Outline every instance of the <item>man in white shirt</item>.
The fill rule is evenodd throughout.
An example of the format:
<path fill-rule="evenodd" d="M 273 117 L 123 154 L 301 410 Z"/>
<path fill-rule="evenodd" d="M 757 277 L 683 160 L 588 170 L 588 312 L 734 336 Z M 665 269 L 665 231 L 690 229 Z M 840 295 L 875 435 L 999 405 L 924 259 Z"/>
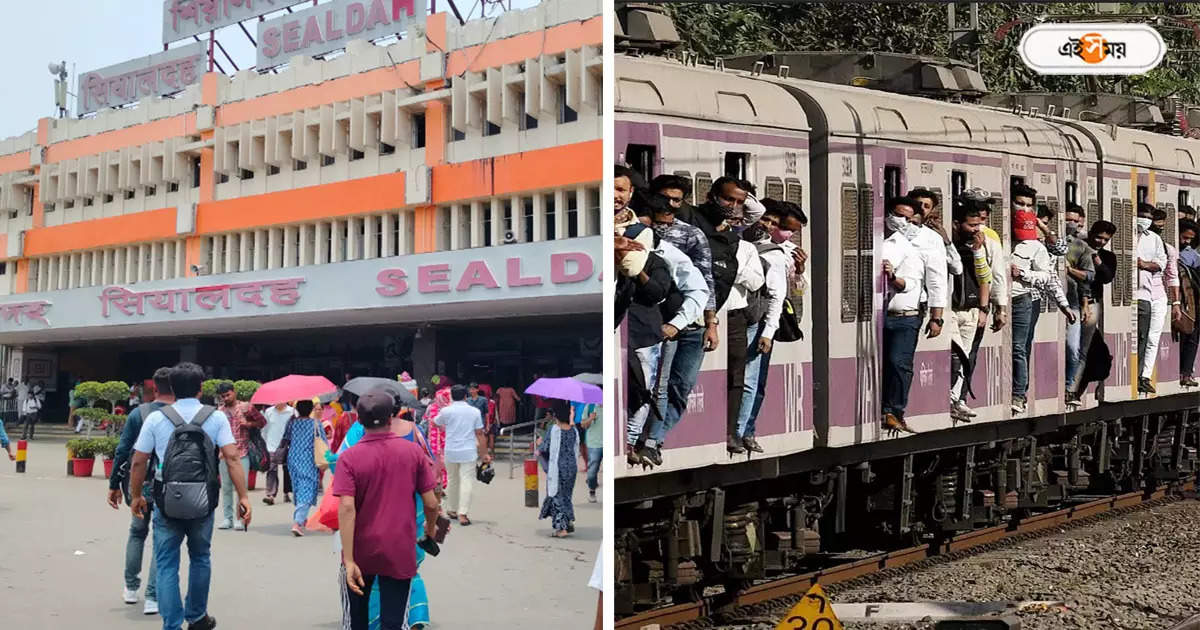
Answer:
<path fill-rule="evenodd" d="M 287 449 L 283 447 L 282 441 L 285 433 L 288 421 L 296 416 L 296 410 L 285 403 L 279 403 L 263 411 L 263 415 L 267 419 L 267 424 L 263 431 L 264 439 L 271 459 L 267 475 L 267 487 L 263 502 L 269 505 L 273 505 L 279 489 L 279 479 L 278 468 L 283 467 L 284 487 L 284 502 L 290 502 L 291 482 L 286 460 L 287 456 Z"/>
<path fill-rule="evenodd" d="M 445 458 L 448 478 L 447 487 L 447 514 L 451 519 L 456 517 L 463 526 L 471 524 L 468 515 L 472 488 L 476 480 L 475 463 L 480 460 L 489 464 L 492 458 L 488 452 L 482 417 L 478 409 L 465 402 L 467 394 L 467 387 L 455 384 L 451 389 L 452 404 L 441 410 L 434 420 L 437 425 L 445 428 Z"/>
<path fill-rule="evenodd" d="M 939 205 L 939 199 L 936 193 L 922 188 L 917 188 L 909 192 L 908 197 L 919 203 L 910 222 L 921 226 L 921 230 L 916 230 L 912 243 L 926 260 L 927 265 L 934 269 L 945 269 L 942 273 L 927 279 L 926 285 L 921 297 L 921 304 L 927 307 L 931 319 L 944 319 L 944 311 L 947 306 L 952 277 L 960 275 L 963 271 L 963 266 L 942 221 Z"/>
<path fill-rule="evenodd" d="M 889 201 L 885 219 L 886 238 L 881 247 L 882 269 L 887 281 L 883 338 L 882 401 L 883 427 L 890 431 L 911 431 L 904 419 L 913 372 L 913 361 L 921 322 L 920 297 L 928 276 L 943 273 L 928 267 L 925 259 L 911 242 L 921 228 L 908 220 L 920 202 L 907 197 L 900 197 Z M 944 322 L 931 317 L 929 328 L 929 337 L 939 336 Z"/>
<path fill-rule="evenodd" d="M 1135 247 L 1137 255 L 1138 283 L 1134 297 L 1137 301 L 1138 327 L 1138 355 L 1139 359 L 1138 388 L 1139 393 L 1156 393 L 1151 381 L 1157 357 L 1161 334 L 1165 326 L 1165 320 L 1168 309 L 1168 302 L 1164 281 L 1164 273 L 1168 265 L 1167 250 L 1160 236 L 1151 230 L 1155 208 L 1147 203 L 1138 203 L 1136 239 Z"/>
<path fill-rule="evenodd" d="M 35 427 L 42 407 L 41 399 L 35 395 L 27 395 L 21 405 L 21 416 L 24 424 L 21 439 L 33 441 L 34 436 Z"/>
<path fill-rule="evenodd" d="M 154 527 L 153 540 L 158 577 L 156 586 L 160 613 L 164 630 L 180 629 L 185 620 L 189 623 L 189 630 L 210 630 L 216 627 L 216 620 L 207 614 L 208 593 L 211 576 L 211 541 L 213 529 L 213 512 L 203 518 L 184 520 L 165 517 L 156 501 L 153 522 Z M 158 409 L 150 414 L 144 423 L 134 446 L 130 483 L 131 509 L 135 517 L 142 517 L 147 507 L 143 487 L 151 454 L 156 454 L 156 469 L 151 474 L 161 475 L 163 459 L 175 425 Z M 202 421 L 201 428 L 224 455 L 238 496 L 239 505 L 238 516 L 247 527 L 251 521 L 251 507 L 246 486 L 246 477 L 228 419 L 220 410 L 214 410 Z M 198 400 L 204 376 L 203 370 L 194 363 L 180 363 L 171 369 L 170 382 L 178 400 L 171 405 L 184 422 L 192 422 L 204 406 Z M 189 574 L 186 604 L 181 600 L 179 579 L 180 547 L 186 537 L 189 559 Z"/>
<path fill-rule="evenodd" d="M 767 384 L 765 371 L 769 370 L 768 360 L 773 345 L 794 265 L 792 255 L 795 245 L 782 238 L 774 238 L 789 212 L 779 201 L 767 199 L 761 220 L 745 229 L 742 234 L 743 241 L 748 241 L 755 247 L 764 275 L 765 290 L 751 295 L 752 311 L 750 327 L 747 332 L 747 349 L 743 391 L 737 423 L 737 435 L 744 449 L 753 452 L 764 452 L 755 439 L 755 427 L 757 412 L 755 403 Z"/>
<path fill-rule="evenodd" d="M 738 434 L 738 420 L 741 409 L 745 384 L 744 380 L 748 346 L 748 333 L 757 322 L 749 322 L 748 298 L 762 287 L 765 281 L 762 266 L 756 246 L 743 239 L 738 242 L 737 258 L 738 270 L 726 302 L 728 310 L 726 314 L 727 388 L 727 451 L 731 453 L 743 453 L 744 448 Z"/>

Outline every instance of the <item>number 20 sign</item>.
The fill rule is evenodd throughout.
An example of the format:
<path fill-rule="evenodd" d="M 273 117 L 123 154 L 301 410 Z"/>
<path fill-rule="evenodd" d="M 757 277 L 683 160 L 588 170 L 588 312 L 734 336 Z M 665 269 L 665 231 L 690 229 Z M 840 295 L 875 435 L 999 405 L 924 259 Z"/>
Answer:
<path fill-rule="evenodd" d="M 834 613 L 833 606 L 819 584 L 814 584 L 801 599 L 784 617 L 776 627 L 776 630 L 844 630 L 843 624 L 839 621 Z"/>

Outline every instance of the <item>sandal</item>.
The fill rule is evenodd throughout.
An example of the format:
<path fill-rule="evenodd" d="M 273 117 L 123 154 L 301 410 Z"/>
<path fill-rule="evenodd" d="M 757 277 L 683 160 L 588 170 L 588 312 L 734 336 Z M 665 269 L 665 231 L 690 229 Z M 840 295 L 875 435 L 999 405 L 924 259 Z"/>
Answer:
<path fill-rule="evenodd" d="M 564 538 L 568 536 L 569 536 L 569 532 L 565 530 L 560 530 L 553 534 L 553 537 L 560 538 Z"/>
<path fill-rule="evenodd" d="M 458 518 L 458 514 L 455 512 L 451 511 L 447 511 L 446 513 L 447 517 L 452 518 L 450 519 Z"/>
<path fill-rule="evenodd" d="M 464 514 L 459 516 L 459 521 L 460 525 L 464 526 L 468 526 L 471 524 L 471 520 Z"/>

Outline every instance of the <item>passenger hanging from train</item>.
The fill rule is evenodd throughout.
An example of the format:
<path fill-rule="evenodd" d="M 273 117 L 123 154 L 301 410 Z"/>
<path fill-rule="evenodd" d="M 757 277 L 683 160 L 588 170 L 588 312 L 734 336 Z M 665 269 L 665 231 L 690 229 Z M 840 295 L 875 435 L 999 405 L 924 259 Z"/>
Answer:
<path fill-rule="evenodd" d="M 1168 261 L 1167 267 L 1163 270 L 1164 287 L 1170 307 L 1171 323 L 1178 321 L 1182 317 L 1181 303 L 1179 297 L 1179 288 L 1180 282 L 1178 266 L 1178 249 L 1171 243 L 1163 239 Z M 1156 208 L 1152 216 L 1151 230 L 1161 238 L 1166 225 L 1167 214 L 1164 210 Z"/>
<path fill-rule="evenodd" d="M 1196 211 L 1191 205 L 1184 204 L 1178 209 L 1179 220 L 1181 221 L 1185 220 L 1196 221 Z"/>
<path fill-rule="evenodd" d="M 627 206 L 621 208 L 622 186 L 633 187 L 628 182 L 634 179 L 630 170 L 621 167 L 613 171 L 618 200 L 614 205 L 614 227 L 619 235 L 636 240 L 649 251 L 661 257 L 669 269 L 674 286 L 680 296 L 676 299 L 669 296 L 662 303 L 662 343 L 654 345 L 639 355 L 643 371 L 649 373 L 648 385 L 653 400 L 659 400 L 658 391 L 665 384 L 660 376 L 668 373 L 672 340 L 686 327 L 700 318 L 708 298 L 708 290 L 702 275 L 688 257 L 672 244 L 657 237 L 652 230 L 638 221 L 635 212 Z M 628 455 L 630 462 L 657 465 L 661 464 L 660 448 L 662 439 L 658 432 L 665 436 L 666 429 L 661 429 L 668 419 L 658 404 L 630 415 L 627 427 Z M 649 420 L 650 430 L 644 430 L 649 416 L 654 416 Z M 639 199 L 654 199 L 648 195 L 640 195 Z M 634 195 L 630 194 L 625 197 L 627 204 Z M 652 433 L 653 437 L 646 439 L 643 433 Z"/>
<path fill-rule="evenodd" d="M 704 310 L 705 322 L 715 317 L 717 309 L 712 268 L 712 255 L 707 237 L 702 230 L 677 218 L 674 213 L 681 207 L 684 192 L 688 187 L 683 178 L 673 175 L 660 175 L 651 181 L 651 191 L 645 202 L 645 208 L 634 209 L 638 214 L 650 216 L 652 229 L 658 237 L 674 245 L 688 257 L 701 273 L 709 290 L 709 297 Z M 694 334 L 696 338 L 696 346 L 701 345 L 703 333 L 700 329 L 702 322 L 697 322 Z"/>
<path fill-rule="evenodd" d="M 920 297 L 920 310 L 923 318 L 927 312 L 931 319 L 944 320 L 944 313 L 948 299 L 950 283 L 949 273 L 961 274 L 962 266 L 946 232 L 940 216 L 933 209 L 937 204 L 938 198 L 934 192 L 918 188 L 909 192 L 908 197 L 918 202 L 910 221 L 921 228 L 915 231 L 915 237 L 912 242 L 929 266 L 941 271 L 928 279 Z M 926 216 L 926 212 L 933 212 L 932 216 Z"/>
<path fill-rule="evenodd" d="M 757 247 L 743 238 L 738 242 L 737 259 L 738 270 L 726 303 L 726 332 L 727 450 L 731 455 L 742 453 L 745 449 L 738 432 L 738 424 L 745 387 L 745 372 L 748 347 L 751 331 L 757 324 L 760 316 L 758 310 L 762 308 L 758 295 L 765 282 L 764 273 Z M 750 308 L 751 297 L 755 298 L 755 308 Z"/>
<path fill-rule="evenodd" d="M 1098 383 L 1096 390 L 1096 401 L 1103 400 L 1103 383 L 1111 372 L 1112 356 L 1103 336 L 1104 316 L 1104 285 L 1111 283 L 1116 276 L 1117 264 L 1116 254 L 1105 248 L 1116 233 L 1117 227 L 1109 221 L 1099 220 L 1094 222 L 1088 232 L 1087 243 L 1092 251 L 1093 279 L 1090 286 L 1090 309 L 1092 316 L 1083 318 L 1080 336 L 1080 363 L 1075 374 L 1070 380 L 1074 385 L 1073 391 L 1068 392 L 1067 402 L 1072 405 L 1079 401 L 1090 383 Z"/>
<path fill-rule="evenodd" d="M 754 184 L 746 180 L 738 180 L 738 186 L 746 191 L 747 195 L 742 210 L 740 221 L 733 225 L 736 232 L 741 233 L 745 228 L 758 222 L 765 213 L 766 208 L 762 202 L 757 197 L 757 190 Z"/>
<path fill-rule="evenodd" d="M 1038 219 L 1034 211 L 1037 191 L 1023 184 L 1015 184 L 1011 192 L 1013 211 L 1013 233 L 1015 245 L 1012 253 L 1011 270 L 1013 279 L 1012 298 L 1013 323 L 1012 338 L 1012 398 L 1011 409 L 1014 414 L 1025 413 L 1027 406 L 1030 356 L 1042 299 L 1054 300 L 1070 325 L 1076 318 L 1070 310 L 1065 293 L 1058 278 L 1058 273 L 1046 248 L 1039 238 Z"/>
<path fill-rule="evenodd" d="M 1135 248 L 1137 257 L 1138 283 L 1134 296 L 1137 301 L 1138 333 L 1138 393 L 1156 393 L 1151 381 L 1154 372 L 1161 335 L 1165 325 L 1168 304 L 1163 275 L 1168 263 L 1165 245 L 1160 236 L 1151 230 L 1155 208 L 1147 203 L 1139 203 L 1136 221 L 1137 231 Z"/>
<path fill-rule="evenodd" d="M 1081 336 L 1083 327 L 1094 322 L 1095 315 L 1091 306 L 1091 286 L 1095 278 L 1094 251 L 1082 230 L 1084 223 L 1084 211 L 1079 205 L 1068 202 L 1065 213 L 1065 229 L 1068 246 L 1066 257 L 1066 292 L 1069 305 L 1077 320 L 1067 325 L 1066 332 L 1066 364 L 1065 368 L 1066 398 L 1068 402 L 1074 402 L 1072 395 L 1075 389 L 1075 379 L 1081 360 Z"/>
<path fill-rule="evenodd" d="M 1200 233 L 1200 228 L 1192 219 L 1181 219 L 1178 225 L 1179 251 L 1178 266 L 1180 284 L 1179 291 L 1179 299 L 1182 316 L 1173 323 L 1173 333 L 1180 344 L 1180 385 L 1184 387 L 1195 387 L 1200 384 L 1193 377 L 1198 346 L 1200 346 L 1200 325 L 1197 325 L 1197 319 L 1200 315 L 1200 257 L 1195 248 L 1197 237 Z"/>
<path fill-rule="evenodd" d="M 1068 250 L 1068 242 L 1058 236 L 1052 227 L 1055 217 L 1055 211 L 1045 204 L 1037 204 L 1037 228 L 1041 239 L 1049 254 L 1054 257 L 1062 257 L 1066 255 Z"/>
<path fill-rule="evenodd" d="M 912 378 L 914 356 L 921 324 L 919 298 L 929 272 L 924 260 L 912 242 L 921 228 L 908 220 L 919 202 L 905 196 L 889 200 L 885 217 L 885 229 L 887 236 L 881 247 L 882 270 L 887 282 L 885 294 L 885 316 L 883 330 L 882 403 L 881 407 L 883 428 L 891 432 L 905 431 L 914 433 L 904 420 Z M 943 321 L 931 318 L 929 336 L 936 337 L 941 331 Z"/>
<path fill-rule="evenodd" d="M 751 452 L 764 452 L 755 439 L 755 426 L 757 415 L 756 400 L 766 387 L 769 369 L 769 359 L 788 290 L 789 279 L 794 271 L 793 251 L 795 247 L 780 230 L 789 212 L 784 203 L 769 199 L 763 201 L 764 213 L 760 221 L 745 228 L 741 238 L 755 246 L 765 279 L 763 288 L 748 297 L 747 319 L 750 323 L 747 333 L 746 365 L 744 371 L 744 386 L 737 423 L 737 435 L 744 449 Z"/>
<path fill-rule="evenodd" d="M 1000 236 L 989 224 L 990 215 L 992 210 L 992 198 L 982 188 L 969 188 L 962 195 L 965 200 L 975 203 L 978 207 L 982 221 L 981 230 L 985 237 L 984 248 L 991 271 L 992 282 L 989 288 L 988 309 L 992 315 L 992 332 L 999 332 L 1007 322 L 1007 314 L 1005 309 L 1009 303 L 1009 290 L 1008 283 L 1009 273 L 1008 256 Z M 978 336 L 973 346 L 970 357 L 971 364 L 975 365 L 982 336 Z"/>
<path fill-rule="evenodd" d="M 977 415 L 965 402 L 966 394 L 970 392 L 974 365 L 969 355 L 977 337 L 981 337 L 987 323 L 987 309 L 992 278 L 984 247 L 986 239 L 982 231 L 980 203 L 959 198 L 953 202 L 954 248 L 952 257 L 960 269 L 969 266 L 971 270 L 952 277 L 951 314 L 946 324 L 951 341 L 951 414 L 954 419 L 968 422 Z"/>

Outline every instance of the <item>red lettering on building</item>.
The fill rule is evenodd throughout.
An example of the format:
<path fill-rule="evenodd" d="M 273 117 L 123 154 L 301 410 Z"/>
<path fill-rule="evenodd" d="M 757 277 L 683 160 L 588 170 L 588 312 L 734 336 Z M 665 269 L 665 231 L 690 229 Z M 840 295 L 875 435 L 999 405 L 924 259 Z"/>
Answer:
<path fill-rule="evenodd" d="M 400 269 L 384 269 L 379 272 L 377 276 L 377 282 L 381 285 L 376 288 L 376 292 L 381 296 L 386 297 L 396 297 L 405 294 L 409 289 L 406 279 L 406 275 L 404 271 Z"/>
<path fill-rule="evenodd" d="M 434 265 L 423 265 L 418 268 L 418 289 L 420 293 L 431 293 L 450 292 L 449 279 L 450 265 L 446 264 L 438 264 Z"/>

